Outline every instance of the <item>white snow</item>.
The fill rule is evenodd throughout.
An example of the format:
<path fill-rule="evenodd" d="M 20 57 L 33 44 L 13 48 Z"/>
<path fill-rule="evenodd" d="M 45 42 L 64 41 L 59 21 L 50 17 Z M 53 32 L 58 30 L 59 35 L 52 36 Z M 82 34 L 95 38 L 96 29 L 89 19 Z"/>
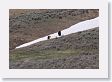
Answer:
<path fill-rule="evenodd" d="M 99 27 L 99 17 L 92 19 L 81 22 L 71 26 L 72 27 L 70 27 L 66 29 L 61 31 L 61 32 L 63 36 L 66 35 L 73 33 L 76 33 L 77 32 L 86 30 L 91 29 L 97 27 Z M 48 34 L 47 36 L 40 38 L 30 42 L 24 44 L 17 47 L 16 48 L 16 49 L 28 46 L 34 44 L 38 42 L 47 40 Z M 48 35 L 52 37 L 49 39 L 53 39 L 54 38 L 59 37 L 58 34 L 59 33 L 56 33 Z"/>

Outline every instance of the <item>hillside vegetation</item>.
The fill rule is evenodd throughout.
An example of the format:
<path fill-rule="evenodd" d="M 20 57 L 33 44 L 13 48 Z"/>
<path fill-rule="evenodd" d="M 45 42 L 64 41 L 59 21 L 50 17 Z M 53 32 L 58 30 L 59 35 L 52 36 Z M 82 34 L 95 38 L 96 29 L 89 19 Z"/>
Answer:
<path fill-rule="evenodd" d="M 98 16 L 99 14 L 98 15 L 98 10 L 96 9 L 10 9 L 9 12 L 9 41 L 10 39 L 9 44 L 10 50 L 11 50 L 20 45 L 25 43 L 39 38 L 47 35 L 53 33 L 57 32 L 57 31 L 65 29 L 77 23 L 85 20 L 94 18 Z"/>
<path fill-rule="evenodd" d="M 52 39 L 45 41 L 40 42 L 27 47 L 13 50 L 10 50 L 10 54 L 9 59 L 10 60 L 9 65 L 10 69 L 98 69 L 99 67 L 99 27 L 97 27 L 95 28 L 80 32 L 71 34 L 66 36 L 63 36 L 59 38 Z"/>

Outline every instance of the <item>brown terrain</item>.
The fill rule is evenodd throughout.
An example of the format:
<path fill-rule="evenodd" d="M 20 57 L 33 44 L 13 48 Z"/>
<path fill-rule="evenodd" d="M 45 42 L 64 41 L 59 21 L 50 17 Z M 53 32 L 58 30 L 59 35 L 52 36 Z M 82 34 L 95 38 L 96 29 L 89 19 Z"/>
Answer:
<path fill-rule="evenodd" d="M 99 67 L 99 29 L 97 26 L 96 28 L 80 32 L 71 34 L 70 35 L 59 37 L 61 38 L 53 39 L 49 40 L 40 42 L 30 46 L 23 48 L 12 50 L 10 52 L 10 63 L 9 65 L 10 69 L 98 69 Z"/>
<path fill-rule="evenodd" d="M 52 33 L 56 32 L 60 30 L 62 30 L 71 26 L 72 25 L 85 20 L 94 18 L 98 16 L 99 14 L 98 15 L 98 10 L 92 9 L 88 10 L 84 9 L 77 10 L 79 9 L 47 9 L 49 10 L 45 9 L 41 10 L 37 9 L 29 9 L 31 10 L 27 9 L 10 9 L 9 14 L 9 36 L 10 34 L 9 39 L 10 40 L 9 43 L 10 50 L 11 50 L 18 46 L 22 44 L 39 38 Z"/>
<path fill-rule="evenodd" d="M 23 48 L 17 49 L 13 49 L 16 47 L 20 45 L 25 43 L 56 32 L 67 28 L 82 21 L 83 21 L 95 18 L 99 16 L 99 10 L 97 9 L 40 9 L 42 10 L 36 9 L 29 9 L 31 10 L 25 9 L 11 9 L 9 12 L 9 44 L 10 42 L 9 48 L 10 46 L 9 53 L 9 68 L 12 69 L 99 69 L 99 27 L 95 27 L 95 28 L 79 32 L 71 34 L 57 38 L 39 42 L 29 46 Z"/>

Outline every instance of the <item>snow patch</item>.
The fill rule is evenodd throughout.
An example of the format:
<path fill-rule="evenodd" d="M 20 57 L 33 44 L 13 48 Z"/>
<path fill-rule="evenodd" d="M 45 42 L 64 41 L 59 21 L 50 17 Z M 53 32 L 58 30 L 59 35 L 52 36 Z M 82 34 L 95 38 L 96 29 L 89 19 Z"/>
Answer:
<path fill-rule="evenodd" d="M 84 21 L 71 26 L 72 27 L 70 27 L 66 29 L 61 31 L 62 35 L 65 35 L 63 36 L 68 35 L 69 35 L 69 34 L 78 32 L 90 29 L 97 27 L 99 27 L 99 17 L 89 20 Z M 47 36 L 40 38 L 35 40 L 21 45 L 15 48 L 16 49 L 29 46 L 38 42 L 47 40 L 48 34 Z M 59 36 L 58 36 L 58 32 L 48 35 L 51 36 L 50 40 L 51 39 L 58 37 L 61 37 Z"/>

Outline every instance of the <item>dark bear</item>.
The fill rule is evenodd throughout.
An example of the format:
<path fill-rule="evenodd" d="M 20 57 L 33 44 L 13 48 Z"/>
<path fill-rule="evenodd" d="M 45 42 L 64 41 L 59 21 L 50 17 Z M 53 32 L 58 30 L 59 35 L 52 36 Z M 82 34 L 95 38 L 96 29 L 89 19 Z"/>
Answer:
<path fill-rule="evenodd" d="M 51 36 L 48 36 L 48 38 L 49 40 Z"/>
<path fill-rule="evenodd" d="M 61 31 L 60 32 L 59 30 L 58 35 L 61 36 Z"/>

